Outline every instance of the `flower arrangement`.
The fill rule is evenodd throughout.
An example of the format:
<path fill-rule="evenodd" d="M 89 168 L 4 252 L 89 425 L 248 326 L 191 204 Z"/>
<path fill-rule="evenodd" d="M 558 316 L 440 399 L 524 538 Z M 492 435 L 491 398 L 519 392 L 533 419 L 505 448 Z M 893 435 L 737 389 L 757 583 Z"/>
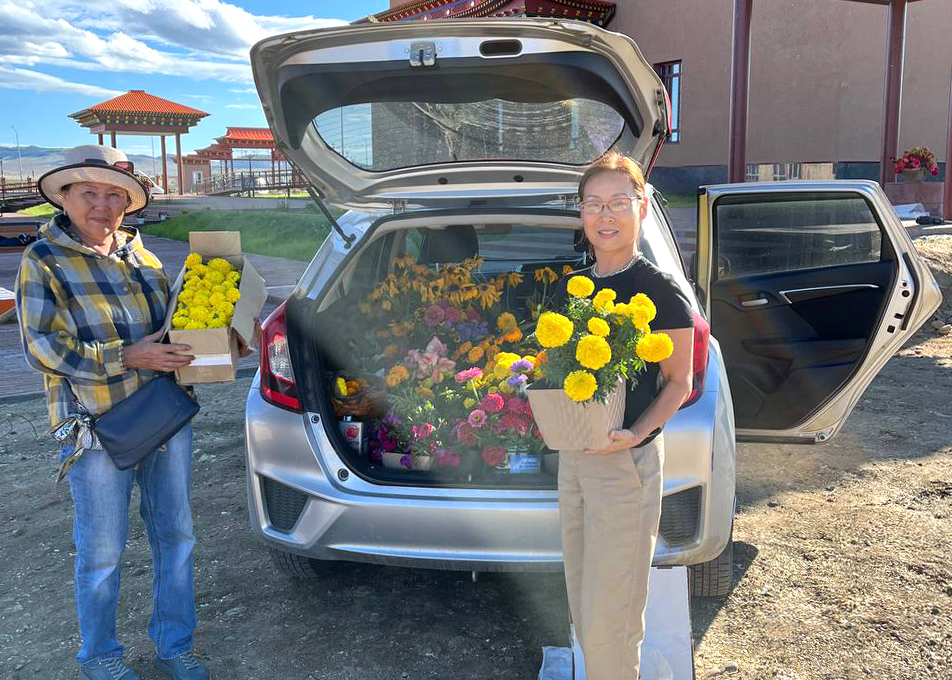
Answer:
<path fill-rule="evenodd" d="M 919 147 L 917 146 L 903 153 L 899 160 L 895 161 L 894 172 L 897 174 L 907 171 L 920 171 L 927 172 L 935 176 L 939 174 L 939 169 L 935 154 L 926 147 Z"/>
<path fill-rule="evenodd" d="M 673 350 L 672 340 L 665 333 L 651 333 L 650 322 L 655 318 L 657 310 L 652 300 L 642 293 L 632 296 L 628 302 L 616 302 L 617 293 L 607 287 L 596 292 L 594 281 L 584 276 L 572 276 L 567 285 L 569 300 L 561 311 L 547 311 L 541 314 L 533 337 L 543 349 L 541 355 L 545 363 L 542 378 L 545 383 L 556 388 L 561 387 L 572 402 L 581 403 L 593 400 L 603 403 L 616 388 L 620 379 L 633 379 L 638 371 L 644 370 L 644 362 L 659 362 L 669 357 Z"/>
<path fill-rule="evenodd" d="M 241 297 L 239 289 L 241 274 L 226 260 L 220 257 L 212 258 L 204 265 L 201 255 L 193 252 L 188 255 L 185 262 L 185 271 L 183 287 L 178 296 L 176 309 L 172 318 L 172 328 L 180 330 L 194 330 L 210 328 L 227 328 L 231 323 L 235 304 Z"/>

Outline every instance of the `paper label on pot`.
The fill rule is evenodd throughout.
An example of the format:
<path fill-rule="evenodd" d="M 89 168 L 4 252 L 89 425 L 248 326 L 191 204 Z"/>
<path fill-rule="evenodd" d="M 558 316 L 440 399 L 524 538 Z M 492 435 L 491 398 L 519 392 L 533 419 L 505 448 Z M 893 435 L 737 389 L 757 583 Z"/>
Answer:
<path fill-rule="evenodd" d="M 511 474 L 536 474 L 540 472 L 541 468 L 541 456 L 537 454 L 509 454 L 509 470 Z"/>

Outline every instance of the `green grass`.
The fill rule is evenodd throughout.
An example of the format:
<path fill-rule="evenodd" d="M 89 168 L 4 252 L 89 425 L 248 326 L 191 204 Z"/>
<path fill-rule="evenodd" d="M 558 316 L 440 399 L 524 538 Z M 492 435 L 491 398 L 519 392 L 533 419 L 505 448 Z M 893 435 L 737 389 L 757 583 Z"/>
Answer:
<path fill-rule="evenodd" d="M 663 193 L 669 208 L 697 208 L 697 194 L 683 194 L 667 193 Z"/>
<path fill-rule="evenodd" d="M 200 210 L 181 214 L 164 222 L 148 224 L 141 228 L 145 233 L 187 242 L 189 231 L 240 231 L 243 252 L 304 261 L 309 261 L 330 231 L 330 225 L 324 216 L 311 211 L 261 210 L 243 211 Z"/>
<path fill-rule="evenodd" d="M 18 211 L 17 214 L 31 216 L 41 216 L 45 217 L 52 216 L 58 209 L 48 203 L 44 203 L 40 205 Z"/>

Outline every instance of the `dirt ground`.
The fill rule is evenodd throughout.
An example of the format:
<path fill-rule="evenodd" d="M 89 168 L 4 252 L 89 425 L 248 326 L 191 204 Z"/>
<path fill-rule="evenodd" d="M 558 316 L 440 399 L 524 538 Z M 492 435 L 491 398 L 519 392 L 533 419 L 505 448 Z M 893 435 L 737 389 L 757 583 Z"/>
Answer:
<path fill-rule="evenodd" d="M 851 678 L 946 679 L 952 677 L 952 405 L 952 336 L 938 334 L 928 322 L 873 382 L 840 434 L 825 446 L 745 445 L 738 446 L 735 587 L 726 599 L 692 601 L 698 678 L 807 680 Z M 274 572 L 265 550 L 250 536 L 245 506 L 242 403 L 251 380 L 201 388 L 202 411 L 196 423 L 193 505 L 198 539 L 196 593 L 200 613 L 195 652 L 207 659 L 217 679 L 369 680 L 396 678 L 492 678 L 525 680 L 536 677 L 543 645 L 566 645 L 567 614 L 560 575 L 486 574 L 474 585 L 467 574 L 339 564 L 317 581 L 293 581 Z M 53 488 L 54 445 L 45 438 L 45 407 L 40 400 L 0 406 L 0 678 L 53 680 L 77 676 L 72 656 L 79 644 L 72 595 L 71 503 L 66 486 Z M 158 677 L 148 664 L 152 648 L 145 631 L 150 610 L 151 568 L 144 527 L 134 519 L 124 565 L 119 627 L 129 661 L 147 679 Z M 935 318 L 952 322 L 952 235 L 917 239 L 947 297 Z"/>

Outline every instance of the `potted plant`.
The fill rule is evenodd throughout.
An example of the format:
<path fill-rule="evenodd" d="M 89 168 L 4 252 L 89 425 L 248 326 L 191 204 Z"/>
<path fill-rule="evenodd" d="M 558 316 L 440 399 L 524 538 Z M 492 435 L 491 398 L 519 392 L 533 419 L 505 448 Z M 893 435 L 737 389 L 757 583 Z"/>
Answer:
<path fill-rule="evenodd" d="M 651 333 L 649 324 L 656 314 L 655 304 L 644 294 L 635 295 L 627 302 L 615 302 L 618 293 L 608 287 L 596 292 L 592 280 L 584 276 L 574 276 L 568 282 L 569 300 L 560 311 L 546 311 L 539 317 L 534 336 L 541 348 L 537 372 L 542 378 L 529 386 L 527 392 L 536 423 L 547 446 L 553 450 L 579 450 L 587 448 L 603 448 L 609 444 L 608 431 L 621 427 L 625 406 L 625 381 L 634 378 L 647 362 L 659 362 L 670 356 L 674 345 L 665 333 Z"/>
<path fill-rule="evenodd" d="M 902 174 L 904 182 L 920 182 L 924 180 L 927 172 L 934 176 L 938 176 L 939 170 L 935 154 L 926 147 L 917 146 L 903 153 L 899 160 L 895 161 L 894 170 L 895 174 Z"/>

